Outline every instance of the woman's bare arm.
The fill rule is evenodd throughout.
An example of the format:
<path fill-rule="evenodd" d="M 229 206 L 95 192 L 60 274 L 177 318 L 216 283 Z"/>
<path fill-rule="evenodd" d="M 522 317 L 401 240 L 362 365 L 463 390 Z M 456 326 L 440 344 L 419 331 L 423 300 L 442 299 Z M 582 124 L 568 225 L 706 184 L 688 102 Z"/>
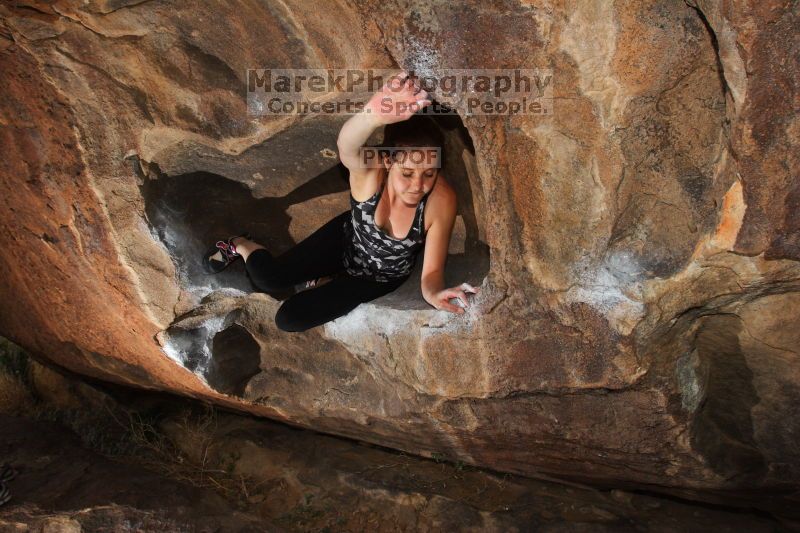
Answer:
<path fill-rule="evenodd" d="M 449 288 L 445 288 L 444 272 L 449 245 L 455 221 L 457 208 L 457 200 L 453 190 L 448 188 L 441 191 L 445 193 L 435 207 L 435 218 L 427 232 L 424 253 L 424 260 L 421 278 L 421 291 L 425 300 L 435 308 L 459 314 L 464 312 L 463 308 L 450 303 L 450 298 L 457 298 L 463 302 L 464 306 L 468 306 L 468 298 L 465 290 L 462 286 Z M 475 289 L 469 292 L 477 293 L 479 289 Z"/>
<path fill-rule="evenodd" d="M 345 123 L 340 131 L 337 143 L 340 159 L 350 172 L 351 178 L 359 176 L 366 176 L 368 170 L 360 160 L 359 151 L 369 137 L 377 127 L 384 125 L 406 120 L 418 110 L 430 104 L 427 92 L 423 90 L 411 79 L 407 79 L 407 73 L 402 72 L 397 74 L 385 83 L 381 89 L 375 93 L 367 103 L 363 111 L 353 116 Z"/>
<path fill-rule="evenodd" d="M 436 302 L 436 295 L 445 288 L 444 278 L 445 264 L 456 213 L 455 202 L 447 202 L 446 209 L 439 210 L 438 215 L 433 222 L 426 235 L 423 259 L 423 268 L 421 276 L 421 291 L 424 299 L 430 304 L 437 308 L 444 308 L 450 311 L 458 312 L 459 308 L 447 302 L 440 303 Z"/>
<path fill-rule="evenodd" d="M 352 116 L 341 128 L 337 141 L 337 145 L 340 159 L 344 165 L 350 172 L 351 178 L 358 176 L 365 175 L 367 170 L 360 161 L 359 151 L 376 128 L 382 125 L 377 115 L 369 113 L 365 110 L 358 114 Z"/>

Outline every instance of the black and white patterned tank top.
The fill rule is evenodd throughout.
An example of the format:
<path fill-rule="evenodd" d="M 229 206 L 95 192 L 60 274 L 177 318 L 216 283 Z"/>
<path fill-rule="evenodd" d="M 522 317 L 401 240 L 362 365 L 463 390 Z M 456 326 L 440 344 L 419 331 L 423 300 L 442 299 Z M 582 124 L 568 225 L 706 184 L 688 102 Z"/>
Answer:
<path fill-rule="evenodd" d="M 388 235 L 376 226 L 374 219 L 374 215 L 389 176 L 385 176 L 377 192 L 366 201 L 358 202 L 350 194 L 351 217 L 345 221 L 344 227 L 346 243 L 343 258 L 344 267 L 348 274 L 357 277 L 365 277 L 384 282 L 408 276 L 414 266 L 417 254 L 425 242 L 424 209 L 427 199 L 433 188 L 423 195 L 417 206 L 414 218 L 408 234 L 404 239 L 397 239 Z M 438 180 L 438 175 L 433 186 Z"/>

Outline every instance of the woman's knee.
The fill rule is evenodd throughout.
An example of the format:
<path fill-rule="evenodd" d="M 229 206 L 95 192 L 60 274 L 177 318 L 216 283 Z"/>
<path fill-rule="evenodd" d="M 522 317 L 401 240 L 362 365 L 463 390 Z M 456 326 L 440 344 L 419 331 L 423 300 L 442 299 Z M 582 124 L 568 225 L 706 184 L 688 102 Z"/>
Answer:
<path fill-rule="evenodd" d="M 250 273 L 250 278 L 255 286 L 261 291 L 265 293 L 272 294 L 280 293 L 289 289 L 291 286 L 284 283 L 276 277 L 267 275 Z"/>
<path fill-rule="evenodd" d="M 306 322 L 301 311 L 291 304 L 289 299 L 280 306 L 275 316 L 275 321 L 276 325 L 280 330 L 288 332 L 303 332 L 313 326 Z"/>
<path fill-rule="evenodd" d="M 326 323 L 346 314 L 359 305 L 360 301 L 352 298 L 353 294 L 349 287 L 341 285 L 341 281 L 333 280 L 323 286 L 298 293 L 285 300 L 276 312 L 275 321 L 278 328 L 288 332 L 301 332 Z"/>
<path fill-rule="evenodd" d="M 259 249 L 252 252 L 245 262 L 245 267 L 251 280 L 256 287 L 265 292 L 279 292 L 288 288 L 290 284 L 284 279 L 285 277 L 282 272 L 275 268 L 274 260 L 266 249 Z"/>

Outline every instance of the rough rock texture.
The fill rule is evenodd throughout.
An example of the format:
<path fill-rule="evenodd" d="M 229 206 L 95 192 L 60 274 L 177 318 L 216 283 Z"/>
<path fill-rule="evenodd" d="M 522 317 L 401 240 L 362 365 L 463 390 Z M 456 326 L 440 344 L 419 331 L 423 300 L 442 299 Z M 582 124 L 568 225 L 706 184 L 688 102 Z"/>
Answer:
<path fill-rule="evenodd" d="M 580 484 L 540 480 L 444 461 L 440 457 L 426 458 L 214 408 L 160 393 L 149 393 L 103 384 L 98 388 L 35 363 L 11 377 L 0 365 L 0 377 L 19 386 L 21 402 L 12 405 L 0 395 L 0 456 L 19 473 L 8 484 L 13 499 L 0 507 L 0 533 L 96 532 L 236 533 L 332 531 L 343 532 L 457 532 L 597 531 L 768 532 L 795 527 L 800 516 L 792 503 L 766 495 L 745 502 L 758 512 L 742 509 L 742 502 L 725 500 L 714 506 L 622 490 L 600 490 Z"/>
<path fill-rule="evenodd" d="M 201 397 L 279 420 L 421 454 L 434 453 L 518 474 L 547 473 L 589 481 L 703 489 L 796 486 L 800 479 L 798 346 L 800 342 L 800 188 L 798 177 L 798 5 L 790 1 L 480 2 L 342 1 L 321 13 L 315 3 L 90 1 L 85 3 L 29 1 L 0 6 L 0 121 L 3 227 L 0 237 L 0 333 L 61 366 L 104 379 Z M 214 278 L 200 274 L 196 258 L 214 240 L 245 228 L 278 253 L 347 206 L 346 184 L 336 160 L 336 133 L 346 117 L 248 117 L 244 92 L 247 67 L 398 67 L 434 72 L 443 68 L 552 68 L 555 76 L 552 116 L 468 116 L 455 100 L 464 124 L 444 124 L 451 155 L 448 173 L 458 192 L 462 229 L 448 263 L 448 282 L 468 281 L 484 289 L 464 317 L 435 311 L 419 297 L 418 280 L 329 324 L 300 335 L 279 332 L 272 319 L 280 301 L 252 290 L 239 265 Z"/>

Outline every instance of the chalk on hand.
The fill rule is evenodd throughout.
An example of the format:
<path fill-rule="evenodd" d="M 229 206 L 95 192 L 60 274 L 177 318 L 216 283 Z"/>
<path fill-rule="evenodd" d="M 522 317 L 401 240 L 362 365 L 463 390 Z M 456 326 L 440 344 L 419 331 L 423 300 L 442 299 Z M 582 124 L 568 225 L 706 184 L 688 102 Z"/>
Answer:
<path fill-rule="evenodd" d="M 458 306 L 462 308 L 466 308 L 468 306 L 458 298 L 451 298 L 450 300 L 450 304 L 451 303 Z"/>
<path fill-rule="evenodd" d="M 476 288 L 465 282 L 466 283 L 462 283 L 460 287 L 463 291 L 467 292 L 476 293 L 478 292 Z"/>

